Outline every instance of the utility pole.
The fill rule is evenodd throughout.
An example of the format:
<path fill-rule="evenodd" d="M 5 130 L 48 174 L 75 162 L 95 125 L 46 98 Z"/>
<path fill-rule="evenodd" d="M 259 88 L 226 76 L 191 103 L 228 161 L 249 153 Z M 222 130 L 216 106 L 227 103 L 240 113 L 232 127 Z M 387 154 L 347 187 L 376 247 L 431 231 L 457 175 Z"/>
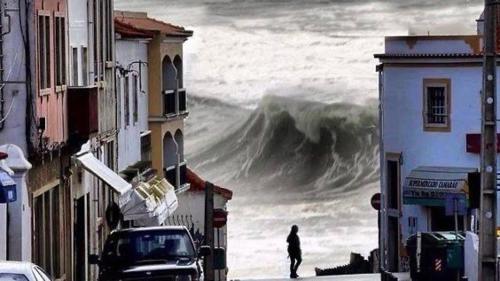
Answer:
<path fill-rule="evenodd" d="M 210 246 L 211 251 L 210 255 L 206 256 L 204 260 L 204 281 L 215 281 L 214 262 L 214 229 L 213 225 L 214 203 L 214 195 L 213 191 L 214 189 L 214 185 L 207 181 L 205 184 L 205 225 L 204 229 L 205 241 L 205 245 Z"/>
<path fill-rule="evenodd" d="M 496 233 L 496 160 L 497 156 L 496 125 L 496 25 L 497 19 L 496 10 L 500 0 L 485 0 L 484 19 L 484 51 L 483 74 L 482 109 L 481 165 L 481 193 L 479 225 L 479 240 L 480 244 L 479 255 L 479 276 L 481 281 L 496 281 L 497 242 Z"/>

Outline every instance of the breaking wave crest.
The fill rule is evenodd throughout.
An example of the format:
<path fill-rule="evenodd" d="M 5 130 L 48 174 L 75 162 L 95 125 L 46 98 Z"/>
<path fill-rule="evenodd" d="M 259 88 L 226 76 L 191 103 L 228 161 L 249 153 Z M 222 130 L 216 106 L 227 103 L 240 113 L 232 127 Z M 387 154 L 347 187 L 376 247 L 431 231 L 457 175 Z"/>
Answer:
<path fill-rule="evenodd" d="M 223 182 L 251 182 L 254 189 L 265 188 L 271 192 L 285 191 L 290 192 L 296 191 L 313 197 L 333 195 L 356 189 L 378 180 L 379 163 L 378 148 L 377 112 L 375 103 L 364 106 L 342 103 L 329 104 L 317 103 L 275 96 L 265 96 L 257 108 L 251 112 L 245 121 L 219 135 L 218 139 L 215 143 L 205 146 L 188 160 L 197 169 L 213 175 Z M 205 100 L 198 100 L 194 103 L 199 103 Z"/>

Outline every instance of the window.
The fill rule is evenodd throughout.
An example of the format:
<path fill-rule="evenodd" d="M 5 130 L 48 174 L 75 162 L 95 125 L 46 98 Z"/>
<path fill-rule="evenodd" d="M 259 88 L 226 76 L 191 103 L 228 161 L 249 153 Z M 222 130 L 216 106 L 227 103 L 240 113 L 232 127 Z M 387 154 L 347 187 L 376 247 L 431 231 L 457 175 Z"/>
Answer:
<path fill-rule="evenodd" d="M 82 74 L 82 84 L 85 86 L 87 86 L 88 82 L 88 69 L 87 65 L 88 59 L 88 54 L 87 47 L 82 46 L 81 51 L 81 56 Z"/>
<path fill-rule="evenodd" d="M 116 89 L 115 89 L 118 96 L 119 97 L 116 102 L 117 102 L 117 108 L 118 110 L 117 115 L 118 125 L 117 123 L 118 128 L 121 128 L 121 122 L 122 124 L 121 118 L 123 110 L 121 109 L 122 91 L 122 81 L 121 76 L 117 74 L 116 77 Z"/>
<path fill-rule="evenodd" d="M 78 72 L 78 48 L 74 47 L 72 47 L 72 77 L 73 81 L 72 85 L 74 86 L 78 86 L 79 85 Z"/>
<path fill-rule="evenodd" d="M 114 23 L 113 20 L 113 15 L 112 0 L 107 0 L 105 1 L 106 7 L 106 60 L 109 61 L 113 61 L 113 32 L 112 28 Z"/>
<path fill-rule="evenodd" d="M 424 79 L 424 117 L 424 130 L 433 131 L 450 131 L 450 79 Z"/>
<path fill-rule="evenodd" d="M 100 74 L 99 55 L 99 50 L 98 46 L 99 41 L 98 30 L 99 23 L 98 10 L 99 12 L 98 5 L 99 1 L 95 0 L 91 3 L 93 3 L 93 20 L 92 18 L 93 26 L 93 52 L 94 74 L 94 80 L 95 82 L 99 81 Z"/>
<path fill-rule="evenodd" d="M 39 89 L 46 89 L 51 87 L 51 78 L 50 49 L 50 32 L 51 28 L 49 15 L 40 14 L 38 17 L 38 54 L 39 76 Z"/>
<path fill-rule="evenodd" d="M 133 75 L 132 78 L 132 84 L 133 102 L 133 118 L 134 124 L 138 122 L 138 113 L 139 115 L 138 108 L 138 77 L 137 75 Z"/>
<path fill-rule="evenodd" d="M 65 19 L 64 17 L 56 16 L 55 19 L 55 30 L 54 28 L 55 36 L 54 34 L 55 42 L 55 56 L 56 78 L 56 86 L 66 85 L 66 34 Z"/>
<path fill-rule="evenodd" d="M 0 273 L 0 280 L 5 281 L 29 281 L 29 279 L 23 274 L 5 273 Z M 45 280 L 40 280 L 43 281 Z"/>
<path fill-rule="evenodd" d="M 130 93 L 129 88 L 129 76 L 125 76 L 124 83 L 124 110 L 125 126 L 131 125 L 130 124 L 130 110 L 129 97 Z"/>
<path fill-rule="evenodd" d="M 140 140 L 141 142 L 141 160 L 144 161 L 151 161 L 151 135 L 149 132 L 148 134 L 142 135 Z"/>

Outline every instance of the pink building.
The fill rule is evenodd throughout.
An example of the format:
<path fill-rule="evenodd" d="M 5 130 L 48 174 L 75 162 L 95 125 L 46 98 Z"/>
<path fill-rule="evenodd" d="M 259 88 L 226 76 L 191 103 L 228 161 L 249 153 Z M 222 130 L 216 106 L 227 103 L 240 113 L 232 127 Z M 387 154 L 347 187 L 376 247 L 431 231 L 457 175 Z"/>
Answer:
<path fill-rule="evenodd" d="M 36 114 L 39 124 L 39 128 L 45 128 L 43 135 L 43 144 L 49 148 L 55 144 L 65 142 L 68 136 L 67 111 L 66 101 L 67 97 L 67 31 L 66 27 L 67 11 L 67 4 L 66 0 L 35 0 L 35 9 L 34 32 L 36 48 L 36 76 L 34 77 L 36 90 Z"/>

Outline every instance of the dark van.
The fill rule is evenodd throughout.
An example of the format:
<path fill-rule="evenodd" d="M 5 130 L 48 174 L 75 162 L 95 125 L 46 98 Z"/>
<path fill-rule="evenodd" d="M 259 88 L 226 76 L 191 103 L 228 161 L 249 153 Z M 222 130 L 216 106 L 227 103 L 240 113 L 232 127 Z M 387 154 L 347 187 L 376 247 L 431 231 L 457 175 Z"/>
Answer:
<path fill-rule="evenodd" d="M 91 256 L 91 262 L 99 264 L 99 281 L 174 281 L 199 281 L 201 276 L 201 269 L 199 261 L 199 257 L 207 255 L 211 250 L 204 246 L 200 248 L 200 253 L 197 253 L 191 236 L 185 227 L 146 227 L 117 230 L 112 232 L 106 241 L 101 257 Z"/>

